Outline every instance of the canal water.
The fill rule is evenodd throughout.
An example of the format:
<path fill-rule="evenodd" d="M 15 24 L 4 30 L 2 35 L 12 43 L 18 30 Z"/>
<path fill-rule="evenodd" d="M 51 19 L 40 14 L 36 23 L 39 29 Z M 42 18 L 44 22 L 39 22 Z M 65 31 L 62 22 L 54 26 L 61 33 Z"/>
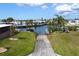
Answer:
<path fill-rule="evenodd" d="M 37 33 L 39 35 L 48 34 L 48 28 L 45 24 L 45 26 L 41 26 L 34 28 L 35 27 L 32 28 L 36 34 Z M 27 31 L 28 28 L 16 28 L 16 30 L 21 31 Z"/>

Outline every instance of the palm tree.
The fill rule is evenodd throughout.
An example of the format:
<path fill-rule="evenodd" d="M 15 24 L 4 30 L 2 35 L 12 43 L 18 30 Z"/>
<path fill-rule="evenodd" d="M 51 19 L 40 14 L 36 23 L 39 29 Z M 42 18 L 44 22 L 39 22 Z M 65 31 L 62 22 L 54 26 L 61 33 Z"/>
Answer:
<path fill-rule="evenodd" d="M 56 15 L 57 16 L 56 21 L 58 28 L 58 30 L 60 30 L 62 26 L 62 29 L 64 27 L 66 22 L 64 18 L 62 16 Z"/>
<path fill-rule="evenodd" d="M 53 18 L 53 20 L 49 20 L 45 22 L 49 25 L 48 26 L 49 32 L 58 31 L 62 29 L 60 28 L 64 28 L 66 22 L 64 18 L 62 16 L 56 15 L 56 18 Z"/>
<path fill-rule="evenodd" d="M 61 16 L 57 16 L 58 22 L 60 26 L 64 26 L 65 22 L 64 18 Z"/>

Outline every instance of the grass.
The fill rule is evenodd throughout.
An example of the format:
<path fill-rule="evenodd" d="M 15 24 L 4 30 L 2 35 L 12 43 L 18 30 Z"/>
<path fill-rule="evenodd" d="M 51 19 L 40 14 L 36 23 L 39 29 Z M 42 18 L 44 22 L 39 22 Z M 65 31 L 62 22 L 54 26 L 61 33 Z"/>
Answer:
<path fill-rule="evenodd" d="M 18 40 L 9 40 L 9 38 L 4 39 L 0 39 L 0 47 L 4 47 L 9 46 L 10 48 L 11 49 L 7 49 L 9 50 L 5 52 L 0 54 L 2 56 L 23 56 L 28 54 L 32 52 L 34 48 L 35 44 L 36 39 L 35 41 L 36 38 L 35 37 L 35 33 L 29 32 L 21 32 L 17 34 L 16 33 L 16 38 L 17 36 Z"/>
<path fill-rule="evenodd" d="M 79 56 L 79 32 L 73 32 L 75 31 L 69 33 L 65 33 L 55 32 L 48 36 L 50 43 L 51 41 L 52 47 L 56 53 L 57 53 L 64 56 Z"/>

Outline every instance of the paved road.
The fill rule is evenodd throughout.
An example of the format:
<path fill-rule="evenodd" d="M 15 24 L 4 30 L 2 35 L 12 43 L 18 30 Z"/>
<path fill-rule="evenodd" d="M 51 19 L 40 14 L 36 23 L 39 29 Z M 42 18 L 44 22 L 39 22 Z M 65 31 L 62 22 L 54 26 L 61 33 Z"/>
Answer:
<path fill-rule="evenodd" d="M 56 56 L 56 55 L 53 50 L 48 39 L 46 35 L 38 35 L 37 38 L 37 40 L 34 52 L 28 56 Z"/>

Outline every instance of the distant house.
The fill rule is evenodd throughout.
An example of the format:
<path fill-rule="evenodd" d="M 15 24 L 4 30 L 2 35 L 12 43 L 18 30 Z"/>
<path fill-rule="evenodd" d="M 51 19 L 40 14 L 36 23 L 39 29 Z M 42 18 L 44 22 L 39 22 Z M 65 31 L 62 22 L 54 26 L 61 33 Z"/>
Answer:
<path fill-rule="evenodd" d="M 68 26 L 79 26 L 79 20 L 69 20 L 67 24 L 65 25 Z"/>
<path fill-rule="evenodd" d="M 35 20 L 32 22 L 36 23 L 34 22 L 39 23 L 44 23 L 46 21 L 40 20 Z"/>
<path fill-rule="evenodd" d="M 33 23 L 36 23 L 40 25 L 41 24 L 45 23 L 45 20 L 34 20 Z"/>
<path fill-rule="evenodd" d="M 6 24 L 0 24 L 0 39 L 10 36 L 10 29 L 8 28 L 12 25 Z"/>
<path fill-rule="evenodd" d="M 12 23 L 15 25 L 26 25 L 26 21 L 24 20 L 14 20 Z"/>
<path fill-rule="evenodd" d="M 26 20 L 15 20 L 13 21 L 8 23 L 10 24 L 13 24 L 18 26 L 21 25 L 26 26 L 27 24 L 26 25 Z M 36 19 L 38 20 L 33 20 L 33 23 L 42 24 L 40 23 L 45 23 L 45 20 L 44 20 Z M 7 22 L 0 21 L 0 24 L 8 24 Z"/>

